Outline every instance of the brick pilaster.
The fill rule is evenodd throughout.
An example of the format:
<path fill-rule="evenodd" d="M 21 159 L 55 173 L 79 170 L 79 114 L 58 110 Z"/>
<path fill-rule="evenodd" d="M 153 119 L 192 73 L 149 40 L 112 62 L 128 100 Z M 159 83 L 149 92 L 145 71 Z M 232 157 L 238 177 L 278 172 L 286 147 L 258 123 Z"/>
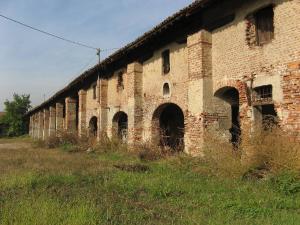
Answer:
<path fill-rule="evenodd" d="M 108 81 L 103 79 L 101 79 L 99 80 L 100 92 L 100 117 L 98 120 L 98 130 L 99 130 L 98 134 L 98 138 L 100 139 L 102 134 L 103 135 L 106 136 L 108 131 L 107 132 L 108 126 L 108 108 L 107 110 L 108 104 Z"/>
<path fill-rule="evenodd" d="M 211 50 L 212 46 L 212 38 L 211 33 L 203 30 L 188 37 L 187 43 L 188 51 L 188 73 L 189 77 L 188 86 L 188 112 L 186 116 L 185 151 L 193 155 L 201 154 L 204 138 L 204 131 L 207 120 L 210 116 L 211 99 L 213 95 L 212 90 L 212 54 Z"/>
<path fill-rule="evenodd" d="M 44 118 L 43 131 L 43 140 L 47 140 L 49 136 L 49 109 L 44 109 L 43 114 Z"/>
<path fill-rule="evenodd" d="M 68 132 L 76 132 L 76 103 L 77 105 L 76 99 L 69 97 L 68 96 L 65 100 L 66 108 L 65 126 L 65 128 L 67 131 Z"/>
<path fill-rule="evenodd" d="M 63 110 L 64 112 L 64 107 L 62 103 L 56 103 L 55 108 L 56 106 L 56 135 L 57 135 L 61 132 L 63 131 L 64 119 L 64 114 Z"/>
<path fill-rule="evenodd" d="M 32 137 L 33 137 L 33 115 L 30 116 L 29 125 L 29 136 Z"/>
<path fill-rule="evenodd" d="M 141 64 L 137 62 L 135 62 L 128 65 L 127 69 L 128 95 L 128 143 L 133 145 L 138 143 L 142 141 L 143 123 L 143 102 L 142 91 L 143 93 L 142 85 L 142 81 L 143 75 L 142 77 L 143 68 Z"/>
<path fill-rule="evenodd" d="M 43 111 L 39 111 L 41 112 L 38 112 L 38 133 L 37 137 L 38 139 L 42 139 L 43 137 L 43 132 L 44 124 L 43 126 L 44 122 L 44 115 Z"/>
<path fill-rule="evenodd" d="M 86 135 L 87 133 L 86 115 L 86 100 L 87 94 L 86 90 L 82 90 L 84 89 L 80 90 L 78 94 L 79 96 L 79 100 L 78 121 L 78 132 L 79 136 Z"/>
<path fill-rule="evenodd" d="M 56 135 L 56 108 L 54 106 L 50 106 L 49 111 L 49 136 L 51 137 Z"/>

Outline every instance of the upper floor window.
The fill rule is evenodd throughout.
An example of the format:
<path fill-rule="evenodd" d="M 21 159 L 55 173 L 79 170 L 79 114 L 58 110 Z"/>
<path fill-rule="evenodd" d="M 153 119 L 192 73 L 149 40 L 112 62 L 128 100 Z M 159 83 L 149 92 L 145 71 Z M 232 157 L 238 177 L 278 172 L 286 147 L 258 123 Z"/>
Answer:
<path fill-rule="evenodd" d="M 96 99 L 97 97 L 97 85 L 95 84 L 91 87 L 93 87 L 93 99 Z"/>
<path fill-rule="evenodd" d="M 164 50 L 166 51 L 162 52 L 163 69 L 163 73 L 166 74 L 170 72 L 170 51 L 168 50 Z"/>
<path fill-rule="evenodd" d="M 261 46 L 270 42 L 274 37 L 274 15 L 273 6 L 268 6 L 253 13 L 248 15 L 246 18 L 246 40 L 248 44 L 250 47 Z"/>
<path fill-rule="evenodd" d="M 257 43 L 258 45 L 262 45 L 267 43 L 271 41 L 274 37 L 274 15 L 273 8 L 274 7 L 270 6 L 266 8 L 264 8 L 255 13 L 256 29 L 256 33 Z"/>
<path fill-rule="evenodd" d="M 117 78 L 117 90 L 119 91 L 124 89 L 124 83 L 123 76 L 123 72 L 119 72 Z"/>

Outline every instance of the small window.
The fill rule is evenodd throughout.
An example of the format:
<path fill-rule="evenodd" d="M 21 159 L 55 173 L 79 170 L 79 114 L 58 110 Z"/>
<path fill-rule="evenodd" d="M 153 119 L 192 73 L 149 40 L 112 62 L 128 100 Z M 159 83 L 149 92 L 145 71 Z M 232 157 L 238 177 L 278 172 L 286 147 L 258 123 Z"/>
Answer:
<path fill-rule="evenodd" d="M 164 74 L 168 74 L 170 71 L 170 52 L 169 50 L 165 50 L 162 54 L 163 66 L 162 64 L 163 68 L 163 72 Z"/>
<path fill-rule="evenodd" d="M 262 86 L 254 88 L 254 92 L 253 99 L 254 104 L 268 104 L 272 102 L 273 101 L 272 92 L 272 85 L 264 85 L 266 86 Z"/>
<path fill-rule="evenodd" d="M 273 7 L 269 7 L 262 9 L 255 13 L 256 31 L 256 35 L 257 43 L 258 45 L 262 45 L 270 42 L 274 37 L 274 16 Z"/>
<path fill-rule="evenodd" d="M 124 72 L 119 72 L 118 74 L 117 81 L 117 90 L 119 91 L 124 89 L 123 73 Z"/>
<path fill-rule="evenodd" d="M 93 86 L 93 99 L 96 99 L 97 97 L 97 86 L 95 83 Z"/>
<path fill-rule="evenodd" d="M 169 96 L 170 94 L 170 88 L 168 83 L 164 83 L 163 88 L 163 96 Z"/>

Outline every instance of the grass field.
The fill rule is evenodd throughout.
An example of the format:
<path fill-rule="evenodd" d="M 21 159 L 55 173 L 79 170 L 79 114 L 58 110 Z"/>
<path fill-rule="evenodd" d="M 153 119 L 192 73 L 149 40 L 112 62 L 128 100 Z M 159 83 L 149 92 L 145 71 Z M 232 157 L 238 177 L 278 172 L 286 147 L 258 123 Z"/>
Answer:
<path fill-rule="evenodd" d="M 70 153 L 59 150 L 50 150 L 32 147 L 29 139 L 0 139 L 0 225 L 21 225 L 28 224 L 45 225 L 63 224 L 67 225 L 92 224 L 156 224 L 242 224 L 261 225 L 276 224 L 281 225 L 300 224 L 300 197 L 299 193 L 282 192 L 272 180 L 258 181 L 252 181 L 214 176 L 208 172 L 210 168 L 200 160 L 192 159 L 186 156 L 178 156 L 154 162 L 141 162 L 138 157 L 131 154 L 118 152 L 106 153 Z"/>

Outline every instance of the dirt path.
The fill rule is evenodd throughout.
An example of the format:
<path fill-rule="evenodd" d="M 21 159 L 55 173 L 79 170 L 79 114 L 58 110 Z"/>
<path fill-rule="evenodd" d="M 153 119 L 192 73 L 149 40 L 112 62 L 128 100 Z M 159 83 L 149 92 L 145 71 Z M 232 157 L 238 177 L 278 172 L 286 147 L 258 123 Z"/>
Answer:
<path fill-rule="evenodd" d="M 30 143 L 22 142 L 14 142 L 12 139 L 12 142 L 0 143 L 0 150 L 11 150 L 22 149 L 31 147 L 31 144 Z"/>

